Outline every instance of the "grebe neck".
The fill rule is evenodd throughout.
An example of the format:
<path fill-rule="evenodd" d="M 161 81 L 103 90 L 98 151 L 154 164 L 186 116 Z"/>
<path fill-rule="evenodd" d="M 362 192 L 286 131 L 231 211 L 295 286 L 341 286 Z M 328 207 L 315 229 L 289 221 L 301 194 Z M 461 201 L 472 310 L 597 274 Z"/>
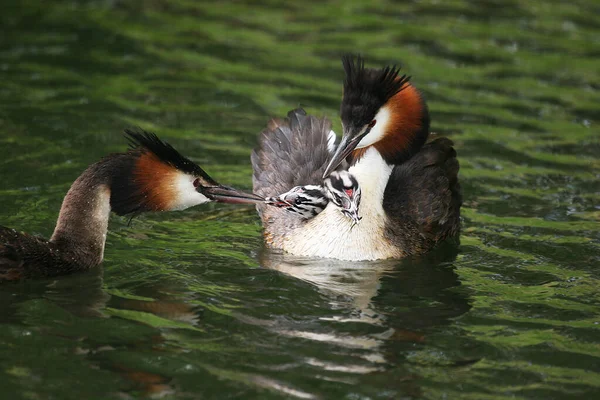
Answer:
<path fill-rule="evenodd" d="M 102 262 L 111 207 L 110 203 L 111 197 L 111 171 L 119 170 L 119 164 L 127 159 L 119 154 L 104 159 L 90 166 L 75 180 L 64 199 L 59 214 L 56 227 L 50 241 L 56 244 L 58 249 L 71 253 L 77 261 L 86 265 L 95 265 Z"/>

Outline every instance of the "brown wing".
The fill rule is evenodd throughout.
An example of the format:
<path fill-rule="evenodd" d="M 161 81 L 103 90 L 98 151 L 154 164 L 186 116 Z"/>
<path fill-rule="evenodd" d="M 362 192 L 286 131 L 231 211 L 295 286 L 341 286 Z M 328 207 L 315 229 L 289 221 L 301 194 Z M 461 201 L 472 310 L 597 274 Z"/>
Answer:
<path fill-rule="evenodd" d="M 428 250 L 440 241 L 457 234 L 460 226 L 460 209 L 462 198 L 458 177 L 459 165 L 452 141 L 447 138 L 439 138 L 425 145 L 420 152 L 408 161 L 394 168 L 385 191 L 383 206 L 389 221 L 387 227 L 389 238 L 400 243 L 397 244 L 406 249 L 408 253 L 417 254 Z"/>
<path fill-rule="evenodd" d="M 0 281 L 11 280 L 17 280 L 22 278 L 24 271 L 23 267 L 24 263 L 23 254 L 19 251 L 19 247 L 15 245 L 15 238 L 22 235 L 12 229 L 0 226 Z"/>
<path fill-rule="evenodd" d="M 0 226 L 0 282 L 4 280 L 15 280 L 32 277 L 46 277 L 60 275 L 70 273 L 83 268 L 78 265 L 73 260 L 78 258 L 69 253 L 59 250 L 55 244 L 38 237 L 19 232 L 13 229 Z"/>
<path fill-rule="evenodd" d="M 0 243 L 0 281 L 13 280 L 18 280 L 22 278 L 23 272 L 23 259 L 15 249 L 12 245 L 4 244 Z"/>

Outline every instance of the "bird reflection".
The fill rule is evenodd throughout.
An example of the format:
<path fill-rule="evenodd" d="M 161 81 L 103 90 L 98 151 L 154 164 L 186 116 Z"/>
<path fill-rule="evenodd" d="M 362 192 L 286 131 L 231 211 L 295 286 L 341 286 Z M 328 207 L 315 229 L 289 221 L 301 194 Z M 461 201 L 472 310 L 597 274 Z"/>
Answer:
<path fill-rule="evenodd" d="M 313 285 L 318 292 L 326 296 L 330 305 L 330 316 L 319 316 L 320 326 L 315 329 L 307 328 L 306 324 L 295 324 L 287 320 L 257 321 L 247 317 L 241 317 L 248 323 L 255 323 L 271 329 L 282 335 L 328 343 L 334 346 L 360 351 L 360 358 L 367 361 L 355 365 L 339 364 L 315 358 L 305 359 L 305 363 L 331 371 L 344 371 L 362 374 L 379 370 L 391 362 L 386 355 L 384 343 L 391 341 L 421 343 L 426 341 L 426 331 L 433 327 L 447 324 L 448 320 L 464 313 L 470 308 L 468 300 L 462 293 L 447 289 L 461 285 L 452 266 L 457 254 L 457 245 L 447 244 L 423 256 L 391 261 L 359 262 L 346 262 L 337 260 L 299 257 L 267 250 L 260 255 L 261 267 L 275 270 Z M 378 328 L 356 328 L 356 323 L 370 325 Z M 323 330 L 323 324 L 330 329 Z"/>
<path fill-rule="evenodd" d="M 99 266 L 79 273 L 58 278 L 22 281 L 0 285 L 0 322 L 19 318 L 18 313 L 19 309 L 18 305 L 29 300 L 44 299 L 78 317 L 103 317 L 102 311 L 111 297 L 104 289 L 103 268 Z"/>
<path fill-rule="evenodd" d="M 354 311 L 352 317 L 331 317 L 341 322 L 365 322 L 373 324 L 381 324 L 381 318 L 371 306 L 372 298 L 376 295 L 380 285 L 380 278 L 386 274 L 392 273 L 398 264 L 398 260 L 367 261 L 351 262 L 333 259 L 311 258 L 295 256 L 274 250 L 265 249 L 260 260 L 261 266 L 281 272 L 314 285 L 320 292 L 328 296 L 332 308 L 349 308 Z"/>

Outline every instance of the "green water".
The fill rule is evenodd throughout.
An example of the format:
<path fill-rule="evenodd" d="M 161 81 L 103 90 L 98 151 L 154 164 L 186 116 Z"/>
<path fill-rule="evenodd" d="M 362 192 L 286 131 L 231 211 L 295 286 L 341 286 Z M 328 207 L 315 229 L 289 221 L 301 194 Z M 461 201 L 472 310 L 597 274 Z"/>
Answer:
<path fill-rule="evenodd" d="M 394 261 L 354 264 L 320 260 L 299 260 L 263 251 L 259 220 L 252 209 L 212 204 L 177 213 L 146 215 L 132 222 L 113 216 L 103 268 L 58 279 L 0 285 L 0 399 L 122 399 L 152 397 L 171 399 L 591 399 L 600 397 L 600 117 L 600 5 L 595 0 L 439 2 L 332 1 L 203 3 L 190 0 L 114 1 L 22 1 L 0 5 L 0 224 L 47 236 L 51 234 L 62 198 L 72 181 L 88 165 L 107 153 L 125 149 L 122 128 L 136 126 L 154 131 L 205 167 L 216 180 L 244 188 L 251 187 L 250 153 L 269 116 L 280 116 L 298 105 L 336 121 L 341 94 L 341 54 L 360 51 L 372 67 L 399 61 L 428 99 L 435 132 L 452 137 L 459 153 L 464 199 L 461 246 L 445 246 L 423 257 Z"/>

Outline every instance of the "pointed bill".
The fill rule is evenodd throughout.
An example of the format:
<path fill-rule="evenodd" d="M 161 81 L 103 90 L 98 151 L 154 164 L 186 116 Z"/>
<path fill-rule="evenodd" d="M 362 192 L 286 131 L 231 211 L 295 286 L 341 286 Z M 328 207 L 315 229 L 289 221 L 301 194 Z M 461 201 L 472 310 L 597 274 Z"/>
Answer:
<path fill-rule="evenodd" d="M 323 175 L 323 179 L 327 178 L 331 174 L 352 152 L 357 146 L 364 135 L 352 136 L 354 135 L 344 134 L 340 144 L 328 165 Z"/>
<path fill-rule="evenodd" d="M 264 203 L 265 199 L 252 193 L 248 193 L 229 187 L 220 185 L 218 186 L 201 188 L 201 193 L 211 200 L 224 203 L 237 204 L 249 204 Z"/>

